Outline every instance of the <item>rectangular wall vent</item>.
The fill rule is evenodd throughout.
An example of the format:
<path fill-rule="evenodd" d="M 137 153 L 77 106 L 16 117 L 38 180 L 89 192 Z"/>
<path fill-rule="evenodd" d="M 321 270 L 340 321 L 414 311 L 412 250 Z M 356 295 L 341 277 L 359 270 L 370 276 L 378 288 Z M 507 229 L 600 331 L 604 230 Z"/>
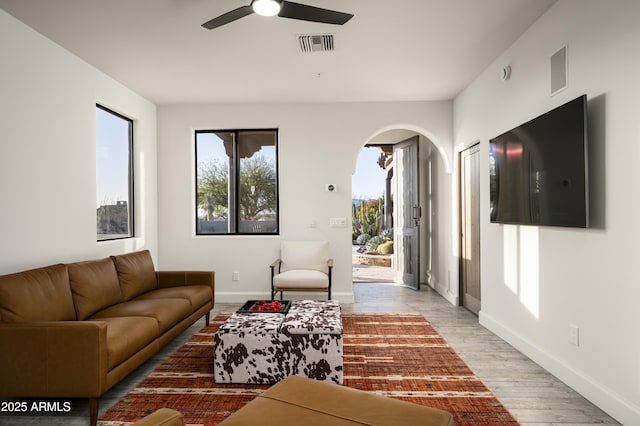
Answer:
<path fill-rule="evenodd" d="M 567 46 L 564 46 L 550 57 L 551 95 L 552 96 L 561 91 L 567 87 Z"/>
<path fill-rule="evenodd" d="M 333 34 L 310 34 L 308 35 L 298 35 L 299 45 L 301 51 L 305 52 L 334 51 L 334 41 Z"/>

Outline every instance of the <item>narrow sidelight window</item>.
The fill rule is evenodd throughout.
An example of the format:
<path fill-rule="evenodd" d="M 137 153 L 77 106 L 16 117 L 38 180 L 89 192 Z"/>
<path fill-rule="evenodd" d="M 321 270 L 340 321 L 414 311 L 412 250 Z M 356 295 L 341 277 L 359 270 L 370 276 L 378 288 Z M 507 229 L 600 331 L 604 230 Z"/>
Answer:
<path fill-rule="evenodd" d="M 279 233 L 278 208 L 277 136 L 277 129 L 261 130 L 214 130 L 196 131 L 195 136 L 196 162 L 196 233 L 200 235 L 223 234 L 275 234 Z"/>
<path fill-rule="evenodd" d="M 97 104 L 96 109 L 96 205 L 97 241 L 101 241 L 134 237 L 133 216 L 133 122 L 134 121 Z"/>

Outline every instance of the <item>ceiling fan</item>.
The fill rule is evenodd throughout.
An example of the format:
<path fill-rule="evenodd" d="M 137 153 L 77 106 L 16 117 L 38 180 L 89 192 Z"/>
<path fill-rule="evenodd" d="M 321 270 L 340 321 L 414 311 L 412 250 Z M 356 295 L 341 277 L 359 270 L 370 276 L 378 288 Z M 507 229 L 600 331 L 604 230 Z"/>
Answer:
<path fill-rule="evenodd" d="M 277 16 L 286 18 L 330 24 L 342 25 L 352 18 L 353 14 L 345 13 L 316 7 L 292 2 L 284 0 L 252 0 L 250 5 L 240 7 L 210 20 L 202 24 L 202 27 L 210 30 L 229 23 L 254 13 L 264 16 Z"/>

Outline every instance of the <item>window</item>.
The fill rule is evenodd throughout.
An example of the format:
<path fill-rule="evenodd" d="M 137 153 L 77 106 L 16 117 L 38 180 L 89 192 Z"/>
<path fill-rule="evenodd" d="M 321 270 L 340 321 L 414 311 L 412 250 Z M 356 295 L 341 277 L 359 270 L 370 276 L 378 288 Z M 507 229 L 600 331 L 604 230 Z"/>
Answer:
<path fill-rule="evenodd" d="M 133 145 L 133 121 L 104 107 L 96 105 L 96 169 L 97 241 L 134 237 L 133 219 L 133 163 L 132 159 Z"/>
<path fill-rule="evenodd" d="M 196 164 L 196 233 L 200 235 L 221 234 L 275 234 L 279 233 L 278 208 L 277 141 L 277 130 L 246 130 L 196 131 L 195 136 Z"/>

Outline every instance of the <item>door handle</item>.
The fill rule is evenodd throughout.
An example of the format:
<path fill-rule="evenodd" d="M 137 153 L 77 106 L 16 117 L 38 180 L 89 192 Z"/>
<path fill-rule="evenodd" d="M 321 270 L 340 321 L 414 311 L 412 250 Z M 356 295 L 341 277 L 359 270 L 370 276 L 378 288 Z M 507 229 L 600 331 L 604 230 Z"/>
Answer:
<path fill-rule="evenodd" d="M 419 222 L 421 215 L 421 207 L 419 206 L 414 206 L 413 209 L 413 219 L 415 223 L 415 226 L 419 226 Z"/>

